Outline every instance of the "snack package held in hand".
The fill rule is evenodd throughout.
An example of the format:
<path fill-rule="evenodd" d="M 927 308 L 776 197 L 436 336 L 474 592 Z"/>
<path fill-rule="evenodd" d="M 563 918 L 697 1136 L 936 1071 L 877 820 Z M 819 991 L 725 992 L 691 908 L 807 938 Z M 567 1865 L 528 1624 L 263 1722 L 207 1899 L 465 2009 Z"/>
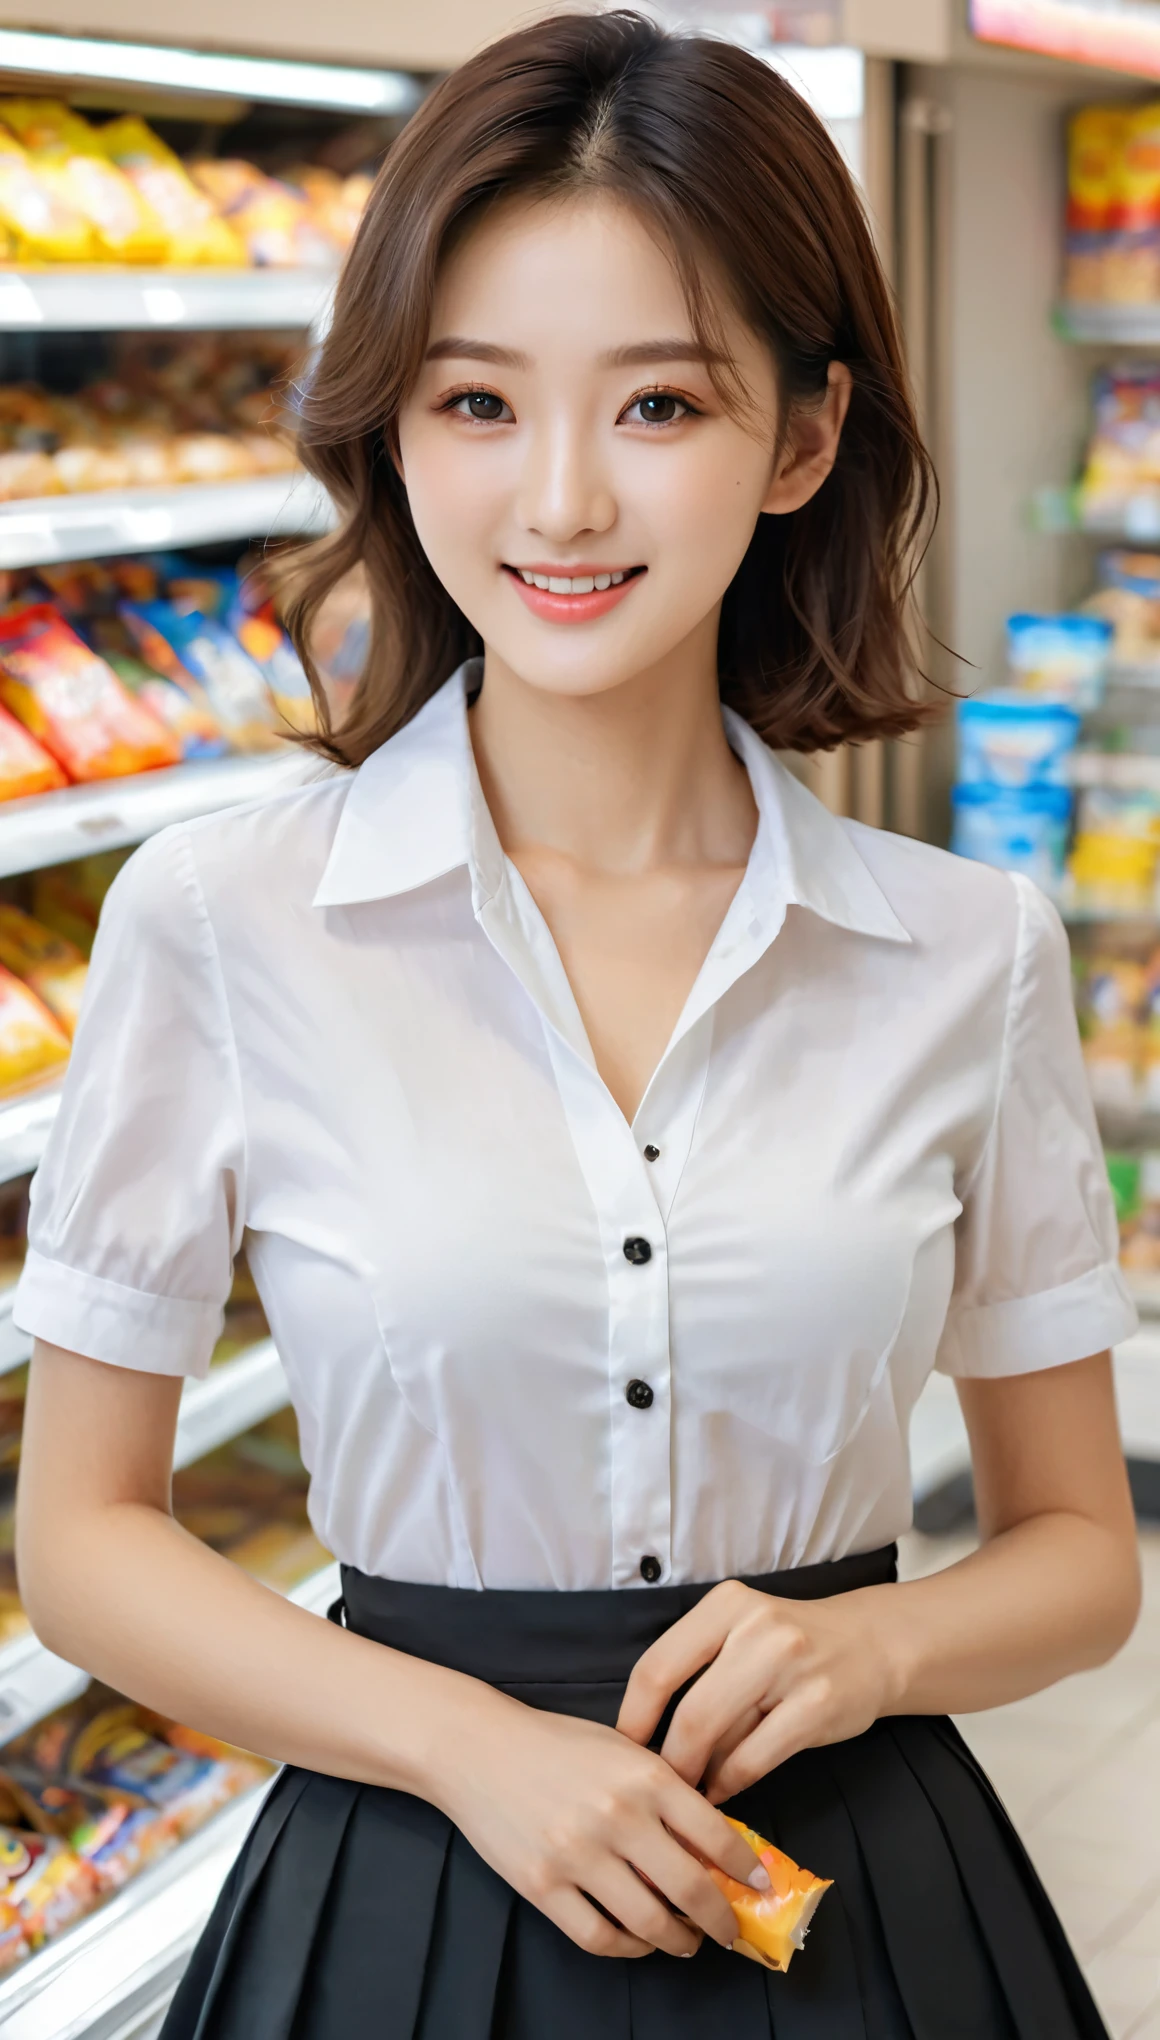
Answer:
<path fill-rule="evenodd" d="M 18 1092 L 36 1085 L 62 1070 L 68 1059 L 70 1044 L 69 1037 L 60 1023 L 30 988 L 0 964 L 0 1095 Z"/>
<path fill-rule="evenodd" d="M 91 225 L 55 182 L 40 174 L 14 136 L 0 129 L 0 221 L 11 242 L 11 255 L 16 261 L 82 263 L 97 259 L 99 252 Z"/>
<path fill-rule="evenodd" d="M 732 1878 L 710 1862 L 706 1867 L 728 1900 L 738 1920 L 739 1935 L 732 1949 L 777 1971 L 787 1970 L 794 1953 L 802 1947 L 813 1913 L 832 1880 L 822 1880 L 796 1865 L 789 1857 L 737 1820 L 725 1815 L 731 1825 L 744 1837 L 770 1878 L 770 1891 L 760 1892 Z"/>
<path fill-rule="evenodd" d="M 55 1016 L 71 1040 L 74 1036 L 89 963 L 72 943 L 45 927 L 16 905 L 0 901 L 0 963 L 29 986 Z"/>
<path fill-rule="evenodd" d="M 89 223 L 95 236 L 97 257 L 121 262 L 158 263 L 165 261 L 169 239 L 159 218 L 132 182 L 101 150 L 96 134 L 84 118 L 61 102 L 45 99 L 12 99 L 0 101 L 0 118 L 21 140 L 33 165 Z"/>
<path fill-rule="evenodd" d="M 181 761 L 181 744 L 145 705 L 128 693 L 106 662 L 94 653 L 49 604 L 39 604 L 0 617 L 0 699 L 58 761 L 73 780 L 82 782 L 119 777 Z"/>
<path fill-rule="evenodd" d="M 137 115 L 124 115 L 105 124 L 95 135 L 102 152 L 128 177 L 162 223 L 168 235 L 167 263 L 178 267 L 204 265 L 237 267 L 247 265 L 247 251 L 242 241 L 227 222 L 219 217 L 207 196 L 196 188 L 178 157 Z"/>
<path fill-rule="evenodd" d="M 273 749 L 281 741 L 277 733 L 275 705 L 261 671 L 219 620 L 186 610 L 171 601 L 122 604 L 121 611 L 147 663 L 180 685 L 191 677 L 200 684 L 232 747 L 243 752 Z"/>
<path fill-rule="evenodd" d="M 68 784 L 66 775 L 57 763 L 16 717 L 0 705 L 0 800 L 17 799 L 58 789 Z"/>

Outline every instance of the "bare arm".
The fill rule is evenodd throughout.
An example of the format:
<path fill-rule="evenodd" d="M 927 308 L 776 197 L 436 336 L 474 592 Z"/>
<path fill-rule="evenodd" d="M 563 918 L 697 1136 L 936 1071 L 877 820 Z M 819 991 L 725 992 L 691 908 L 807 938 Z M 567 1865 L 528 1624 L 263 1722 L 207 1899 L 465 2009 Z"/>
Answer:
<path fill-rule="evenodd" d="M 699 1937 L 646 1886 L 638 1870 L 683 1914 L 728 1946 L 737 1932 L 732 1913 L 705 1870 L 678 1838 L 738 1878 L 763 1879 L 746 1844 L 663 1760 L 604 1727 L 529 1709 L 475 1680 L 371 1643 L 293 1606 L 184 1532 L 170 1514 L 170 1470 L 180 1389 L 176 1379 L 117 1368 L 39 1342 L 34 1352 L 21 1456 L 16 1553 L 22 1594 L 35 1630 L 49 1647 L 152 1707 L 279 1761 L 414 1793 L 443 1808 L 495 1868 L 583 1947 L 601 1954 L 692 1953 Z"/>
<path fill-rule="evenodd" d="M 713 1592 L 640 1659 L 619 1717 L 621 1730 L 646 1743 L 670 1696 L 703 1667 L 708 1668 L 676 1710 L 662 1752 L 691 1783 L 704 1777 L 718 1804 L 800 1748 L 852 1737 L 883 1714 L 965 1712 L 1003 1704 L 1107 1658 L 1128 1638 L 1139 1608 L 1139 1580 L 1134 1520 L 1117 1425 L 1109 1354 L 1038 1373 L 960 1384 L 974 1467 L 982 1547 L 960 1563 L 915 1583 L 866 1589 L 806 1605 L 774 1599 L 729 1581 Z"/>

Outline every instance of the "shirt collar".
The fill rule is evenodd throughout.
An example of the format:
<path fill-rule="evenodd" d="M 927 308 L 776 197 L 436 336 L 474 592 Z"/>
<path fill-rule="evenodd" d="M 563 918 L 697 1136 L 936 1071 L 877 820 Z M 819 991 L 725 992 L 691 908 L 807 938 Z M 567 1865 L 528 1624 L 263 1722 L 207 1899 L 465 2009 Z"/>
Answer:
<path fill-rule="evenodd" d="M 371 755 L 355 773 L 313 905 L 347 905 L 400 895 L 465 866 L 470 874 L 476 911 L 499 890 L 505 860 L 476 773 L 467 724 L 466 698 L 481 677 L 481 660 L 470 660 L 458 669 L 407 725 Z M 852 932 L 903 942 L 911 941 L 843 825 L 798 781 L 739 716 L 723 710 L 729 741 L 748 770 L 760 820 L 744 884 L 753 918 L 775 927 L 794 904 Z"/>

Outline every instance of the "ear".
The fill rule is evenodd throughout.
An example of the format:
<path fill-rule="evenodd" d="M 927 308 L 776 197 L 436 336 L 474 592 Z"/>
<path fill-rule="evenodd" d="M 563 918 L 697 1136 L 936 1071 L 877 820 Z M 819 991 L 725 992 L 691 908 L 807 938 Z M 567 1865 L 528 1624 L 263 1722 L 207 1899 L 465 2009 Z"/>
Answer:
<path fill-rule="evenodd" d="M 853 378 L 846 364 L 837 361 L 829 363 L 826 392 L 817 408 L 796 412 L 791 418 L 787 440 L 777 456 L 770 487 L 761 508 L 764 513 L 785 514 L 799 509 L 814 495 L 833 468 L 853 389 Z"/>

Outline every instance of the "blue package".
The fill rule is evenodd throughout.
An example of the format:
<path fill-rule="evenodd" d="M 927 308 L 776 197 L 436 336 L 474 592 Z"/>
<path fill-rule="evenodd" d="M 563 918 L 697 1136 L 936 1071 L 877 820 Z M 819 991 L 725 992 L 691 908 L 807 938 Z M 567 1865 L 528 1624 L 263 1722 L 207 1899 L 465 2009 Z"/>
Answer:
<path fill-rule="evenodd" d="M 1063 877 L 1071 811 L 1071 795 L 1065 787 L 1051 786 L 1012 788 L 974 784 L 957 786 L 953 792 L 954 821 L 951 847 L 957 854 L 1030 877 L 1048 894 L 1056 892 Z"/>
<path fill-rule="evenodd" d="M 1007 655 L 1012 681 L 1020 689 L 1069 706 L 1084 714 L 1096 709 L 1102 701 L 1114 639 L 1113 624 L 1105 618 L 1092 615 L 1067 613 L 1054 615 L 1016 614 L 1007 621 Z"/>
<path fill-rule="evenodd" d="M 1067 787 L 1070 757 L 1082 726 L 1079 713 L 1061 702 L 1012 693 L 983 695 L 959 703 L 957 714 L 960 784 L 1017 788 L 1050 786 Z"/>

